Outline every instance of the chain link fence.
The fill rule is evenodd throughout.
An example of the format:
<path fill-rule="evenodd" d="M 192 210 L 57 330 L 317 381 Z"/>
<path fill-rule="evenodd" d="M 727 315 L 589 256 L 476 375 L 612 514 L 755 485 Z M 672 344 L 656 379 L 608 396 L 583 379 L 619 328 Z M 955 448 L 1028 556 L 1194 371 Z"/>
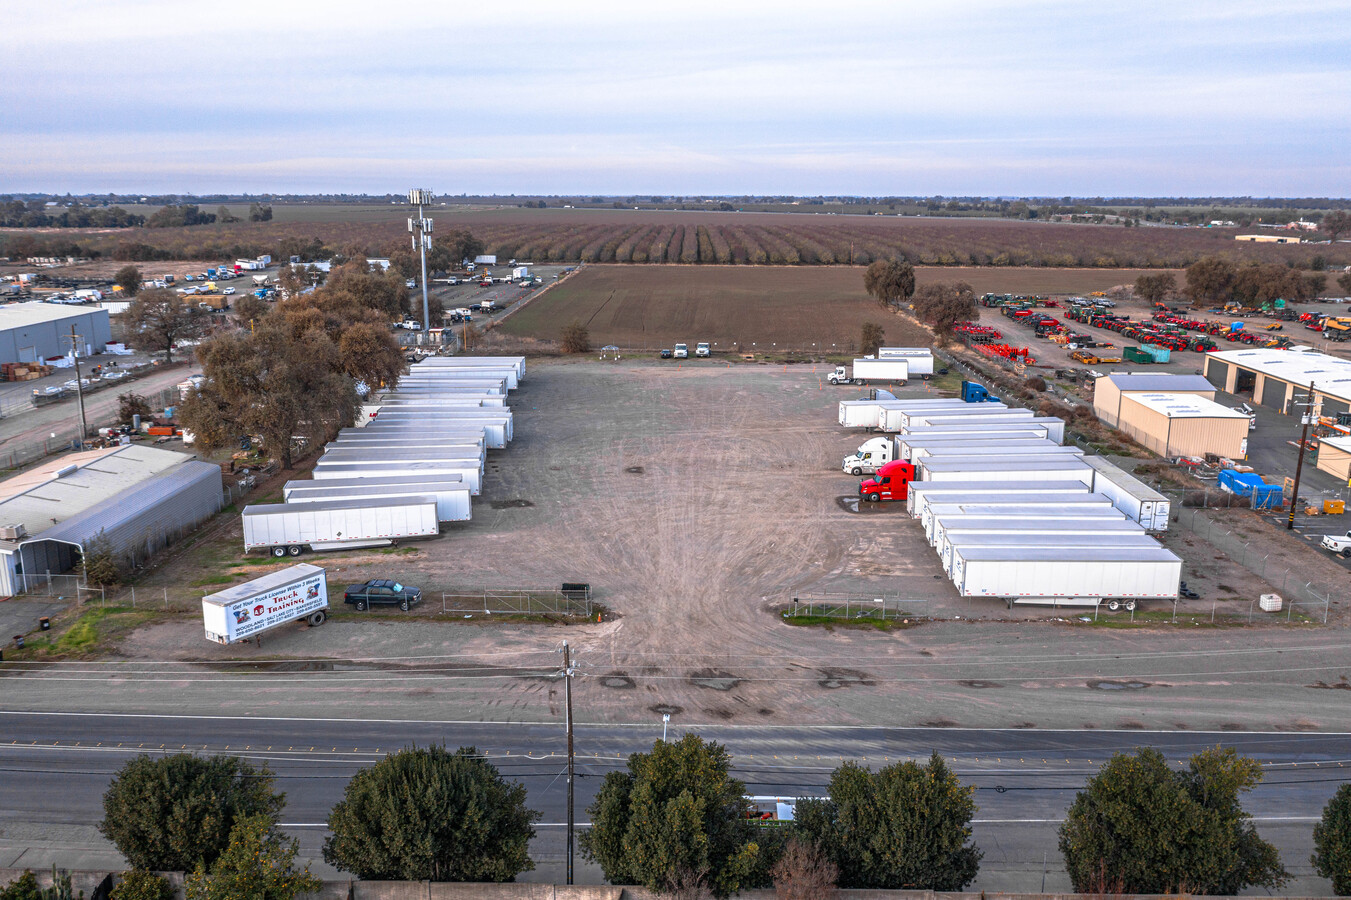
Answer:
<path fill-rule="evenodd" d="M 579 585 L 562 588 L 526 588 L 506 589 L 476 588 L 442 593 L 443 614 L 510 614 L 529 615 L 552 614 L 589 618 L 596 614 L 589 586 Z"/>
<path fill-rule="evenodd" d="M 836 618 L 846 620 L 863 620 L 884 621 L 905 618 L 916 618 L 922 615 L 914 610 L 921 608 L 927 611 L 927 600 L 891 596 L 873 597 L 864 597 L 856 595 L 827 593 L 793 598 L 783 612 L 784 617 Z"/>
<path fill-rule="evenodd" d="M 41 460 L 51 455 L 75 449 L 81 437 L 78 421 L 78 405 L 72 401 L 70 408 L 72 422 L 64 425 L 54 425 L 43 429 L 47 434 L 45 438 L 21 444 L 8 443 L 0 448 L 0 468 L 13 469 Z M 177 388 L 171 387 L 144 396 L 152 410 L 160 410 L 178 404 L 179 394 Z M 88 423 L 91 432 L 108 423 L 90 419 Z M 127 392 L 133 393 L 134 381 L 126 384 Z"/>

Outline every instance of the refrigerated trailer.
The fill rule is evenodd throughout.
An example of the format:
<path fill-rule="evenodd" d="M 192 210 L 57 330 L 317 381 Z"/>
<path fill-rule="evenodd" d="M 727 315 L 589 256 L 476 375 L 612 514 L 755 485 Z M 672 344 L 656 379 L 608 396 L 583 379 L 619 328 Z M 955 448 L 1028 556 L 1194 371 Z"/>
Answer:
<path fill-rule="evenodd" d="M 918 461 L 916 477 L 919 482 L 949 482 L 995 480 L 1081 481 L 1086 492 L 1092 484 L 1094 470 L 1085 464 L 1080 457 L 1054 458 L 1043 459 L 1037 458 L 992 460 L 988 457 L 930 456 Z"/>
<path fill-rule="evenodd" d="M 1095 470 L 1093 489 L 1112 498 L 1115 506 L 1129 518 L 1151 531 L 1166 531 L 1171 517 L 1171 504 L 1170 499 L 1101 456 L 1085 457 L 1085 462 Z"/>
<path fill-rule="evenodd" d="M 914 461 L 932 457 L 962 456 L 967 457 L 989 456 L 1018 459 L 1030 456 L 1079 457 L 1083 455 L 1082 449 L 1072 446 L 1064 446 L 1045 439 L 1015 437 L 1011 439 L 918 441 L 913 444 L 907 441 L 902 448 L 902 457 Z"/>
<path fill-rule="evenodd" d="M 910 376 L 919 376 L 926 379 L 934 375 L 934 361 L 931 348 L 883 347 L 878 349 L 876 356 L 880 359 L 903 359 L 907 361 Z"/>
<path fill-rule="evenodd" d="M 288 623 L 303 621 L 312 626 L 318 626 L 326 620 L 328 605 L 326 574 L 323 568 L 307 564 L 298 564 L 205 596 L 201 599 L 206 639 L 224 645 L 256 639 L 264 632 Z"/>
<path fill-rule="evenodd" d="M 1032 500 L 1040 498 L 1055 500 L 1063 496 L 1089 493 L 1087 485 L 1080 481 L 1026 480 L 1001 480 L 995 476 L 986 481 L 954 482 L 915 482 L 909 485 L 906 503 L 907 512 L 913 517 L 922 518 L 925 506 L 930 502 L 956 502 L 939 499 L 945 497 L 967 497 L 974 503 L 980 496 L 1008 498 L 1025 496 Z"/>
<path fill-rule="evenodd" d="M 1107 523 L 1140 526 L 1130 522 L 1108 502 L 1097 499 L 1089 503 L 1067 502 L 996 506 L 978 506 L 944 503 L 930 504 L 921 520 L 928 542 L 936 548 L 941 546 L 948 527 L 967 528 L 969 523 L 994 523 L 990 527 L 996 530 L 1005 525 L 1041 529 L 1046 526 L 1054 530 L 1064 527 L 1070 531 L 1073 523 L 1102 524 Z M 1090 494 L 1082 496 L 1097 498 L 1101 496 Z"/>
<path fill-rule="evenodd" d="M 362 478 L 399 477 L 419 477 L 432 480 L 449 475 L 457 476 L 469 489 L 472 496 L 480 495 L 482 479 L 482 468 L 471 461 L 456 462 L 452 461 L 420 462 L 373 461 L 359 468 L 346 465 L 327 464 L 321 459 L 315 464 L 312 474 L 315 480 Z"/>
<path fill-rule="evenodd" d="M 952 580 L 962 597 L 989 597 L 1003 600 L 1011 607 L 1016 604 L 1095 606 L 1105 602 L 1109 609 L 1134 609 L 1140 600 L 1176 600 L 1183 560 L 1164 548 L 1004 548 L 974 547 L 954 549 Z"/>
<path fill-rule="evenodd" d="M 943 543 L 936 547 L 943 570 L 951 579 L 953 574 L 953 560 L 956 553 L 980 547 L 990 548 L 1031 549 L 1050 547 L 1061 549 L 1079 548 L 1156 549 L 1160 546 L 1157 541 L 1137 526 L 1134 532 L 1076 533 L 1044 533 L 1029 531 L 1015 534 L 1001 533 L 948 533 Z"/>
<path fill-rule="evenodd" d="M 901 431 L 904 416 L 922 413 L 938 413 L 950 410 L 959 415 L 966 415 L 962 410 L 970 409 L 970 405 L 959 401 L 935 400 L 933 401 L 901 401 L 895 405 L 889 404 L 879 410 L 878 428 L 883 431 L 894 433 Z M 992 402 L 984 405 L 984 409 L 998 411 L 1008 408 L 1002 403 Z M 899 403 L 905 403 L 903 407 Z"/>
<path fill-rule="evenodd" d="M 906 413 L 901 415 L 897 431 L 908 432 L 915 427 L 925 425 L 969 424 L 990 425 L 1005 425 L 1011 421 L 1027 420 L 1033 418 L 1032 410 L 1013 408 L 990 408 L 993 404 L 968 404 L 960 409 Z"/>
<path fill-rule="evenodd" d="M 245 552 L 261 549 L 276 557 L 297 556 L 307 549 L 317 551 L 389 546 L 398 540 L 433 537 L 439 534 L 435 497 L 250 505 L 242 513 Z"/>
<path fill-rule="evenodd" d="M 437 517 L 440 522 L 470 521 L 471 517 L 471 495 L 468 487 L 459 477 L 448 475 L 435 479 L 376 477 L 289 481 L 283 488 L 283 498 L 286 503 L 295 503 L 431 496 L 436 500 Z"/>
<path fill-rule="evenodd" d="M 852 400 L 850 401 L 840 401 L 838 409 L 838 421 L 841 426 L 850 427 L 877 428 L 883 409 L 906 401 L 886 400 Z"/>

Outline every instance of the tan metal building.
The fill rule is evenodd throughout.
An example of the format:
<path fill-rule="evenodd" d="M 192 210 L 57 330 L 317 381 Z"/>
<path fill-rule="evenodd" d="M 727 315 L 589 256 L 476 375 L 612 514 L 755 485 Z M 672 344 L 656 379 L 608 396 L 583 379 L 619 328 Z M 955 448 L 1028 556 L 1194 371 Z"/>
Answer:
<path fill-rule="evenodd" d="M 1197 456 L 1212 453 L 1232 459 L 1241 459 L 1246 456 L 1249 418 L 1244 414 L 1222 406 L 1207 398 L 1187 393 L 1125 393 L 1122 398 L 1118 429 L 1152 451 L 1164 457 Z"/>
<path fill-rule="evenodd" d="M 1094 412 L 1099 419 L 1110 426 L 1117 427 L 1120 417 L 1123 397 L 1131 393 L 1184 393 L 1196 395 L 1211 400 L 1215 398 L 1216 388 L 1202 376 L 1164 373 L 1112 373 L 1096 379 L 1094 385 Z"/>
<path fill-rule="evenodd" d="M 1250 396 L 1255 403 L 1288 415 L 1298 415 L 1302 407 L 1298 406 L 1313 384 L 1315 413 L 1332 418 L 1351 411 L 1351 360 L 1318 352 L 1307 347 L 1294 347 L 1288 350 L 1277 350 L 1266 347 L 1255 347 L 1248 350 L 1225 350 L 1206 354 L 1205 379 L 1222 391 L 1244 397 Z"/>
<path fill-rule="evenodd" d="M 1351 482 L 1351 437 L 1320 438 L 1317 462 L 1317 468 L 1334 476 L 1344 482 Z"/>

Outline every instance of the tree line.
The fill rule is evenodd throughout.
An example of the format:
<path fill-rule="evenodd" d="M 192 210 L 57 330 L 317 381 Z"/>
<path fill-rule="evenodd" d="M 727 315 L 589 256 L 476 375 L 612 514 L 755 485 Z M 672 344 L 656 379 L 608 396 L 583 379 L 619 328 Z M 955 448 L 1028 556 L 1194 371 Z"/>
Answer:
<path fill-rule="evenodd" d="M 614 884 L 636 884 L 671 897 L 725 897 L 747 889 L 774 885 L 784 897 L 829 897 L 836 887 L 961 891 L 977 877 L 982 853 L 972 840 L 975 788 L 961 783 L 942 757 L 900 762 L 875 770 L 846 762 L 831 773 L 825 797 L 799 798 L 792 822 L 763 822 L 732 770 L 732 757 L 722 745 L 691 734 L 631 755 L 623 769 L 608 773 L 587 812 L 592 825 L 579 836 L 580 851 Z M 1077 794 L 1059 831 L 1058 847 L 1077 893 L 1233 894 L 1250 887 L 1279 888 L 1289 878 L 1274 847 L 1261 839 L 1240 801 L 1262 778 L 1260 764 L 1227 748 L 1202 751 L 1177 768 L 1151 747 L 1114 755 Z M 507 882 L 535 867 L 527 849 L 541 814 L 527 807 L 525 787 L 506 780 L 490 760 L 470 746 L 453 751 L 435 746 L 398 751 L 354 775 L 328 817 L 324 862 L 364 880 Z M 287 900 L 318 886 L 307 870 L 296 870 L 296 845 L 277 827 L 286 797 L 275 791 L 272 773 L 234 756 L 140 756 L 119 769 L 103 798 L 102 831 L 145 882 L 150 871 L 188 871 L 188 900 L 227 900 L 240 885 L 269 885 L 268 900 Z M 1341 896 L 1351 894 L 1351 785 L 1340 786 L 1313 833 L 1313 866 Z M 160 900 L 156 895 L 114 895 L 113 900 Z"/>
<path fill-rule="evenodd" d="M 1281 299 L 1292 302 L 1304 302 L 1320 296 L 1327 287 L 1329 277 L 1322 271 L 1305 272 L 1287 265 L 1252 262 L 1236 264 L 1224 258 L 1211 256 L 1200 259 L 1186 268 L 1183 294 L 1197 307 L 1232 301 L 1246 307 L 1257 308 Z M 1141 277 L 1136 284 L 1136 291 L 1147 299 L 1160 301 L 1175 288 L 1175 281 L 1170 273 Z M 1346 294 L 1351 294 L 1351 272 L 1337 277 L 1337 284 Z"/>

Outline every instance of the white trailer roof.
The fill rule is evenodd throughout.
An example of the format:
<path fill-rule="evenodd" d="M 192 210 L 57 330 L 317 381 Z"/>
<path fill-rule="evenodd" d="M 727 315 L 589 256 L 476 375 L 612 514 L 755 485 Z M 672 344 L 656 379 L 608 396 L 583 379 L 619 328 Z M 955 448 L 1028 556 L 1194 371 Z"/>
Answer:
<path fill-rule="evenodd" d="M 276 503 L 270 504 L 257 504 L 246 506 L 241 516 L 250 517 L 295 512 L 310 512 L 345 509 L 366 509 L 394 507 L 435 505 L 434 497 L 420 498 L 405 498 L 329 501 L 299 504 Z"/>
<path fill-rule="evenodd" d="M 1000 494 L 1025 494 L 1039 490 L 1072 493 L 1088 493 L 1088 486 L 1079 481 L 1001 481 L 992 479 L 988 481 L 913 482 L 907 486 L 910 493 L 935 493 L 970 494 L 973 498 L 990 497 Z"/>
<path fill-rule="evenodd" d="M 1144 501 L 1166 501 L 1170 499 L 1132 475 L 1101 456 L 1084 456 L 1084 462 L 1099 472 L 1102 478 L 1120 488 L 1133 498 Z"/>
<path fill-rule="evenodd" d="M 949 534 L 964 533 L 978 534 L 1011 529 L 1041 533 L 1064 532 L 1081 532 L 1088 528 L 1093 533 L 1114 532 L 1143 535 L 1148 534 L 1140 525 L 1123 517 L 1093 516 L 1066 517 L 1029 514 L 1003 517 L 960 515 L 955 518 L 949 514 L 936 516 L 943 523 L 945 532 Z M 1036 525 L 1025 525 L 1030 521 Z"/>
<path fill-rule="evenodd" d="M 282 490 L 302 489 L 314 486 L 354 487 L 363 486 L 388 487 L 425 486 L 430 490 L 438 489 L 449 490 L 463 484 L 462 475 L 446 473 L 427 477 L 421 476 L 376 476 L 339 478 L 318 480 L 309 479 L 288 481 Z"/>
<path fill-rule="evenodd" d="M 326 572 L 323 568 L 308 564 L 297 564 L 204 596 L 202 602 L 214 605 L 225 606 L 289 584 L 302 578 Z"/>
<path fill-rule="evenodd" d="M 999 561 L 1044 562 L 1068 561 L 1075 562 L 1180 562 L 1180 558 L 1164 548 L 1120 548 L 1108 547 L 1096 548 L 1084 547 L 1059 549 L 1051 547 L 1027 548 L 980 547 L 967 547 L 956 551 L 966 561 Z"/>
<path fill-rule="evenodd" d="M 926 457 L 923 464 L 928 471 L 937 472 L 986 472 L 997 473 L 1001 471 L 1060 471 L 1084 469 L 1088 468 L 1079 457 L 1068 455 L 1064 459 L 1050 458 L 1046 459 L 1038 458 L 1020 459 L 1016 458 L 994 461 L 987 461 L 981 457 L 972 458 L 954 457 Z"/>

